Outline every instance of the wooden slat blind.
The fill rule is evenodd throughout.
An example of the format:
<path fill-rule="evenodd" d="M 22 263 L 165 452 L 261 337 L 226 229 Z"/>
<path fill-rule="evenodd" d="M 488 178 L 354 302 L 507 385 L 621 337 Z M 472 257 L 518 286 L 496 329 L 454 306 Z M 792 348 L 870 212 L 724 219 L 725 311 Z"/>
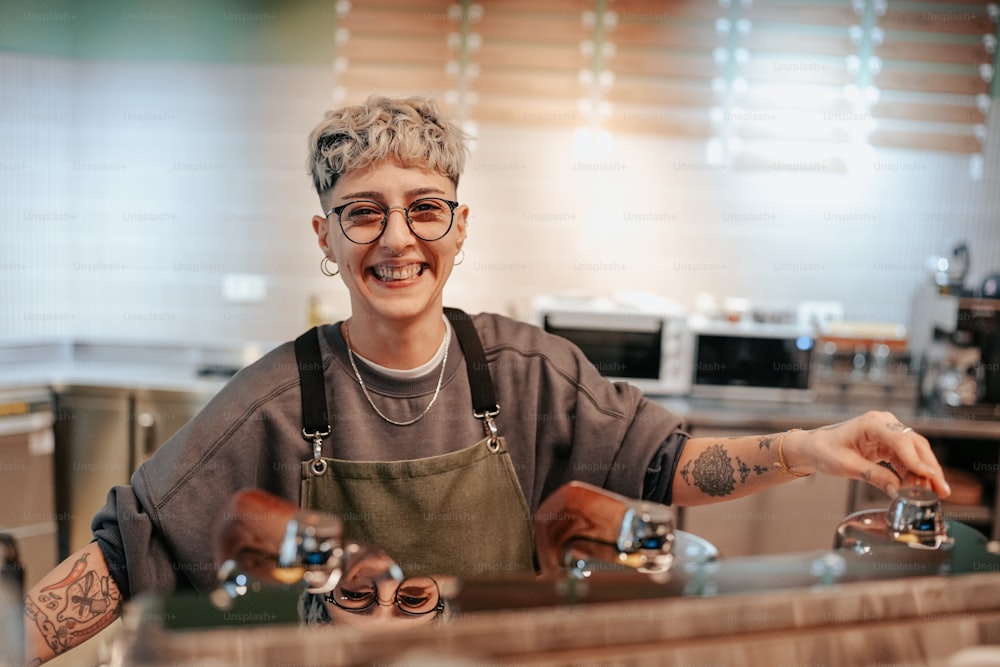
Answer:
<path fill-rule="evenodd" d="M 977 155 L 982 152 L 982 140 L 990 97 L 993 57 L 985 45 L 996 36 L 996 21 L 988 15 L 987 2 L 933 3 L 893 0 L 878 21 L 879 28 L 884 31 L 884 42 L 875 49 L 883 68 L 874 79 L 882 95 L 875 109 L 879 123 L 871 138 L 872 145 L 880 146 L 911 147 Z"/>
<path fill-rule="evenodd" d="M 452 112 L 467 120 L 675 135 L 710 140 L 722 148 L 721 155 L 739 165 L 766 164 L 764 145 L 818 144 L 834 156 L 840 146 L 861 140 L 873 145 L 980 154 L 989 104 L 998 23 L 986 0 L 810 0 L 551 0 L 539 3 L 533 0 L 358 0 L 338 3 L 336 85 L 340 102 L 358 101 L 371 93 L 435 95 Z"/>
<path fill-rule="evenodd" d="M 334 104 L 358 103 L 372 93 L 391 95 L 427 94 L 436 96 L 454 86 L 445 64 L 455 57 L 449 48 L 446 36 L 453 25 L 448 13 L 449 0 L 427 0 L 397 1 L 363 0 L 359 2 L 337 2 L 335 82 Z"/>
<path fill-rule="evenodd" d="M 581 44 L 587 37 L 588 31 L 581 20 L 582 13 L 591 4 L 586 0 L 559 0 L 551 3 L 511 2 L 480 2 L 482 17 L 472 26 L 482 41 L 482 48 L 471 57 L 478 67 L 478 77 L 471 83 L 477 99 L 473 115 L 477 121 L 510 123 L 558 127 L 574 127 L 583 122 L 578 103 L 581 93 L 579 73 L 586 63 L 586 56 L 581 50 Z"/>
<path fill-rule="evenodd" d="M 623 0 L 606 5 L 615 14 L 614 27 L 606 33 L 606 39 L 614 47 L 614 55 L 604 63 L 614 79 L 614 84 L 603 93 L 612 106 L 612 112 L 605 122 L 606 127 L 614 132 L 638 132 L 704 138 L 714 136 L 708 110 L 713 103 L 711 80 L 718 73 L 712 50 L 718 38 L 713 24 L 719 13 L 712 3 L 692 1 L 666 3 L 641 0 Z"/>

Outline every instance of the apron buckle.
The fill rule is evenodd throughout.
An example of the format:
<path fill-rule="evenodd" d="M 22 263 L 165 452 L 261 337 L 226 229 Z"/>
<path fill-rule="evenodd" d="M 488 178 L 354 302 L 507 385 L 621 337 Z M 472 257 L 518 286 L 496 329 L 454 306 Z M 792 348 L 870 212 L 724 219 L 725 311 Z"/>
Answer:
<path fill-rule="evenodd" d="M 305 428 L 301 429 L 304 438 L 311 441 L 313 446 L 313 459 L 311 464 L 313 472 L 318 475 L 324 474 L 327 468 L 327 464 L 321 457 L 322 443 L 322 439 L 330 435 L 332 429 L 327 425 L 324 431 L 316 430 L 310 432 Z"/>
<path fill-rule="evenodd" d="M 481 412 L 475 411 L 473 413 L 476 418 L 483 420 L 484 432 L 488 440 L 487 444 L 491 452 L 496 452 L 500 450 L 499 443 L 498 429 L 493 418 L 500 413 L 500 405 L 496 404 L 494 410 L 486 410 Z"/>

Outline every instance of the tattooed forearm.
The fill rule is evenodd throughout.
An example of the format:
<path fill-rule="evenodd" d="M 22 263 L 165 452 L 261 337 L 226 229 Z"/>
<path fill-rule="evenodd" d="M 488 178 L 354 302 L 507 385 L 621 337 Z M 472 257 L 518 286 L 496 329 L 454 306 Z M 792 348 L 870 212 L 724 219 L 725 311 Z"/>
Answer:
<path fill-rule="evenodd" d="M 47 646 L 57 655 L 66 651 L 99 632 L 118 616 L 122 602 L 120 592 L 109 575 L 87 564 L 89 553 L 83 552 L 76 561 L 69 572 L 61 579 L 45 586 L 34 595 L 28 594 L 24 599 L 26 619 L 34 624 Z"/>
<path fill-rule="evenodd" d="M 754 492 L 786 481 L 785 477 L 778 474 L 774 462 L 781 447 L 781 438 L 787 436 L 788 432 L 780 434 L 741 436 L 734 440 L 723 437 L 693 437 L 688 440 L 675 470 L 673 496 L 675 504 L 683 506 L 694 506 L 742 497 Z"/>

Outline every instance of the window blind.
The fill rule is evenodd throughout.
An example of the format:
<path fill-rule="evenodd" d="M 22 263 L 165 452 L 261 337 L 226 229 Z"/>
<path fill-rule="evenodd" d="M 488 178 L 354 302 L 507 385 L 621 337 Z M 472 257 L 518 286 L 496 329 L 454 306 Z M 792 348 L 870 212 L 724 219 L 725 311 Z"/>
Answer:
<path fill-rule="evenodd" d="M 635 132 L 707 140 L 711 157 L 743 168 L 772 167 L 780 155 L 808 154 L 821 168 L 844 169 L 858 147 L 893 147 L 981 155 L 991 105 L 997 41 L 997 5 L 985 1 L 835 0 L 552 0 L 404 1 L 359 0 L 337 3 L 335 82 L 336 103 L 358 101 L 372 92 L 434 95 L 451 112 L 468 122 L 510 123 L 622 133 Z"/>

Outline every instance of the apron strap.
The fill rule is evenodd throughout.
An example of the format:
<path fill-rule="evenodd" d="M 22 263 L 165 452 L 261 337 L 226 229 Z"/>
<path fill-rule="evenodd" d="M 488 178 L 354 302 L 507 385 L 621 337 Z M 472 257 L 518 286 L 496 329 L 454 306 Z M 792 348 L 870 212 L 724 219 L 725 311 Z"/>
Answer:
<path fill-rule="evenodd" d="M 443 312 L 454 328 L 465 358 L 467 374 L 470 385 L 475 418 L 483 420 L 485 434 L 490 440 L 491 449 L 496 446 L 498 434 L 497 428 L 493 419 L 501 411 L 496 396 L 495 389 L 486 360 L 485 354 L 478 334 L 469 315 L 459 309 L 446 307 Z"/>
<path fill-rule="evenodd" d="M 314 466 L 321 466 L 321 440 L 332 432 L 327 413 L 327 400 L 322 361 L 317 327 L 313 327 L 295 340 L 294 347 L 301 387 L 303 436 L 314 443 Z M 498 431 L 493 419 L 501 411 L 480 339 L 470 317 L 462 309 L 444 308 L 444 312 L 454 328 L 466 362 L 466 368 L 471 390 L 474 416 L 484 421 L 484 430 L 492 448 L 498 445 Z"/>
<path fill-rule="evenodd" d="M 302 425 L 302 436 L 313 443 L 313 465 L 320 474 L 325 471 L 325 463 L 321 458 L 322 439 L 331 433 L 327 412 L 326 388 L 324 379 L 322 357 L 319 344 L 318 329 L 314 327 L 295 339 L 294 348 L 301 387 Z"/>

